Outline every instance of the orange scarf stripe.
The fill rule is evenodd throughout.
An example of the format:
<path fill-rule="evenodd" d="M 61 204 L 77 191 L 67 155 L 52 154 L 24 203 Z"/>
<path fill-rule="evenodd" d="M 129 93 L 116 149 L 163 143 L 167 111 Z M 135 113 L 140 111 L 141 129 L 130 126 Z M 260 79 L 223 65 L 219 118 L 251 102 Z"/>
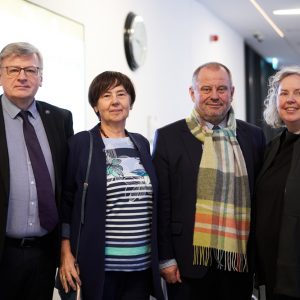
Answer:
<path fill-rule="evenodd" d="M 250 221 L 248 220 L 237 220 L 236 218 L 232 217 L 224 217 L 217 215 L 217 216 L 206 214 L 199 212 L 197 214 L 196 212 L 195 222 L 199 224 L 194 225 L 196 226 L 195 227 L 201 226 L 200 223 L 204 224 L 222 226 L 232 228 L 236 228 L 240 230 L 249 230 L 250 228 Z"/>

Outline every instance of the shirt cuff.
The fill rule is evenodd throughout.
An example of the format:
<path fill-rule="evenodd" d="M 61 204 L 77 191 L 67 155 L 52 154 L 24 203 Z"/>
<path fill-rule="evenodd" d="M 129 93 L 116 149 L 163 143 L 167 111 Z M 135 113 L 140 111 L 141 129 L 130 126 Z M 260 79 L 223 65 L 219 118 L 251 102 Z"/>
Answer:
<path fill-rule="evenodd" d="M 177 263 L 175 259 L 169 259 L 167 260 L 163 260 L 159 261 L 159 268 L 160 270 L 168 267 L 177 265 Z"/>
<path fill-rule="evenodd" d="M 62 223 L 62 230 L 61 234 L 62 238 L 69 239 L 70 239 L 70 224 L 66 223 Z"/>

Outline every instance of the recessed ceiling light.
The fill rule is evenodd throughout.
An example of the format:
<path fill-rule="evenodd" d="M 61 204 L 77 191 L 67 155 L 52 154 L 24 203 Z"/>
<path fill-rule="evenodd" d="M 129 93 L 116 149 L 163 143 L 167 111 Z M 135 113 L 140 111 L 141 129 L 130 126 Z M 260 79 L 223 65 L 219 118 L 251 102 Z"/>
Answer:
<path fill-rule="evenodd" d="M 299 15 L 300 13 L 300 8 L 296 8 L 298 9 L 290 9 L 274 10 L 273 13 L 275 15 Z"/>
<path fill-rule="evenodd" d="M 263 9 L 255 0 L 250 0 L 250 1 L 253 5 L 258 11 L 265 19 L 269 24 L 282 39 L 284 37 L 284 33 L 282 31 L 272 20 Z"/>

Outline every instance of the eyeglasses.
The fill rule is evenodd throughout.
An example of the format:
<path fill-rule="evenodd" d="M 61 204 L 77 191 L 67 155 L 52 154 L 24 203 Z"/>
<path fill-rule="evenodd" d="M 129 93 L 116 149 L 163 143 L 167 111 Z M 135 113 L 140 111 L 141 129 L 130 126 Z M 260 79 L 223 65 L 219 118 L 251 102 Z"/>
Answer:
<path fill-rule="evenodd" d="M 7 67 L 1 67 L 2 69 L 6 69 L 7 75 L 10 77 L 15 77 L 19 76 L 20 72 L 23 70 L 26 76 L 29 77 L 35 77 L 39 75 L 41 68 L 33 66 L 25 67 L 9 66 L 5 66 Z"/>

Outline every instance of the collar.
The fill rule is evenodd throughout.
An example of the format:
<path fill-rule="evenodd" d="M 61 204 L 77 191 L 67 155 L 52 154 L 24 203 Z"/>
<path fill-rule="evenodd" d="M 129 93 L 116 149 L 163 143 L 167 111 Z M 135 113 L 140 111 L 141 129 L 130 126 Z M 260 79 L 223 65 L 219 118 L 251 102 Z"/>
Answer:
<path fill-rule="evenodd" d="M 206 126 L 210 129 L 211 129 L 216 125 L 220 127 L 222 129 L 226 127 L 227 125 L 227 116 L 223 121 L 218 124 L 212 124 L 208 122 L 205 122 Z"/>
<path fill-rule="evenodd" d="M 15 119 L 20 111 L 21 111 L 14 103 L 7 98 L 5 94 L 3 94 L 2 97 L 2 102 L 3 108 L 12 119 Z M 34 119 L 36 119 L 38 115 L 38 111 L 36 105 L 36 101 L 34 100 L 27 110 L 28 112 L 29 110 L 31 114 Z"/>

